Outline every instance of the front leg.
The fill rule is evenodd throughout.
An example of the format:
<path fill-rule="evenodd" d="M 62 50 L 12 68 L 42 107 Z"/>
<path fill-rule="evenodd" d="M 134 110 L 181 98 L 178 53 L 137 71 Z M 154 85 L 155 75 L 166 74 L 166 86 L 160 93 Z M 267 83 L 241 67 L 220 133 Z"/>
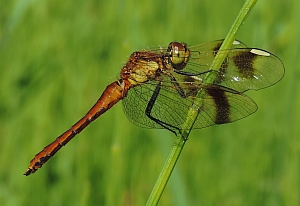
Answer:
<path fill-rule="evenodd" d="M 180 131 L 180 128 L 179 128 L 168 123 L 162 121 L 152 116 L 151 113 L 157 99 L 162 85 L 162 82 L 159 82 L 159 83 L 156 87 L 147 105 L 145 113 L 150 119 L 154 121 L 158 124 L 162 126 L 164 128 L 172 132 L 177 136 L 177 132 L 175 131 Z"/>

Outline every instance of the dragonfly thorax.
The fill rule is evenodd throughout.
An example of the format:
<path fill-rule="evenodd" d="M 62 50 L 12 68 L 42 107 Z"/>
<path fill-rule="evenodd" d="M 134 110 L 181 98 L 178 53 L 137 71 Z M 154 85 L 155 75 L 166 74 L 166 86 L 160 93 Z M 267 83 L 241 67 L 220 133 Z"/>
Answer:
<path fill-rule="evenodd" d="M 155 53 L 144 52 L 142 51 L 140 52 L 135 52 L 131 55 L 130 60 L 123 68 L 121 73 L 121 77 L 128 80 L 132 86 L 136 85 L 152 80 L 156 79 L 160 74 L 161 72 L 161 68 L 163 67 L 162 58 Z"/>

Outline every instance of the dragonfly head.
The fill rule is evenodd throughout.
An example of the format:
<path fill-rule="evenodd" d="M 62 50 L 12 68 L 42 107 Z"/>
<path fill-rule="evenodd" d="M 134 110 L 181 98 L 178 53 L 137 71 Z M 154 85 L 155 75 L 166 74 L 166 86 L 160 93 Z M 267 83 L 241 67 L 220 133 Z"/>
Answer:
<path fill-rule="evenodd" d="M 182 70 L 186 65 L 189 59 L 190 55 L 190 51 L 185 43 L 173 42 L 171 42 L 168 47 L 167 52 L 169 53 L 170 61 L 170 62 L 175 69 L 178 70 Z"/>

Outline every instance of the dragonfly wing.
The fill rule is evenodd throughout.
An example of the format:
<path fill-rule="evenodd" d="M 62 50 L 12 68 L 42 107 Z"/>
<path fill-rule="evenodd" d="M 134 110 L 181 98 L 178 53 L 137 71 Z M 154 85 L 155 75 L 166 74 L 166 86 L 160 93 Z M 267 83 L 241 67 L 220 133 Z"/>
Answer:
<path fill-rule="evenodd" d="M 189 46 L 189 48 L 192 52 L 194 51 L 196 52 L 207 53 L 219 50 L 224 40 L 225 39 L 220 39 L 222 40 L 218 40 L 210 42 L 197 45 Z M 240 41 L 238 40 L 234 40 L 231 47 L 232 49 L 237 48 L 246 48 L 247 46 Z"/>
<path fill-rule="evenodd" d="M 248 116 L 257 111 L 257 106 L 255 102 L 249 97 L 236 91 L 230 89 L 225 87 L 214 85 L 205 87 L 200 94 L 200 102 L 199 99 L 196 101 L 201 103 L 195 107 L 199 107 L 199 113 L 197 119 L 195 123 L 194 128 L 201 128 L 209 126 L 216 124 L 223 124 L 233 122 L 239 120 Z"/>
<path fill-rule="evenodd" d="M 222 53 L 228 52 L 227 57 L 224 61 L 219 71 L 216 79 L 214 83 L 225 86 L 231 88 L 240 92 L 244 92 L 248 90 L 257 90 L 265 88 L 270 86 L 276 83 L 281 80 L 284 75 L 284 66 L 280 59 L 274 55 L 266 51 L 260 49 L 246 48 L 241 48 L 237 49 L 233 49 L 226 51 L 218 51 Z"/>
<path fill-rule="evenodd" d="M 122 100 L 124 112 L 127 117 L 130 121 L 138 126 L 142 127 L 151 128 L 163 128 L 162 126 L 151 120 L 151 119 L 147 117 L 145 112 L 147 107 L 147 105 L 155 89 L 156 85 L 154 80 L 153 84 L 145 83 L 143 85 L 139 85 L 133 88 L 131 88 L 130 92 L 128 92 L 127 96 Z"/>
<path fill-rule="evenodd" d="M 225 50 L 219 50 L 223 40 L 217 41 L 190 47 L 191 53 L 188 63 L 184 71 L 190 72 L 196 74 L 209 70 L 216 56 L 217 52 L 226 56 L 226 57 L 218 71 L 217 77 L 214 83 L 220 85 L 231 88 L 240 92 L 244 92 L 248 90 L 259 90 L 270 86 L 278 82 L 284 75 L 284 66 L 279 58 L 269 52 L 260 49 L 252 48 L 248 48 L 242 43 L 236 40 L 232 45 L 231 49 Z"/>
<path fill-rule="evenodd" d="M 211 42 L 198 45 L 192 46 L 189 47 L 190 51 L 190 56 L 189 61 L 187 67 L 183 69 L 183 71 L 197 74 L 197 73 L 209 70 L 212 63 L 214 59 L 224 40 L 224 39 L 220 40 L 219 40 Z M 246 48 L 246 45 L 241 42 L 237 40 L 235 40 L 232 45 L 231 49 L 242 48 Z"/>
<path fill-rule="evenodd" d="M 180 96 L 178 92 L 170 81 L 162 81 L 162 85 L 158 96 L 153 105 L 151 112 L 151 116 L 155 118 L 168 125 L 167 127 L 171 130 L 177 130 L 181 129 L 187 115 L 189 107 L 193 105 L 194 98 L 184 98 Z M 127 96 L 123 100 L 124 112 L 130 121 L 139 126 L 149 128 L 165 128 L 149 118 L 146 114 L 146 109 L 156 87 L 159 83 L 159 81 L 151 81 L 146 83 L 139 85 L 131 89 Z"/>
<path fill-rule="evenodd" d="M 187 98 L 183 98 L 174 87 L 170 81 L 163 81 L 161 89 L 151 111 L 151 116 L 163 122 L 168 124 L 170 129 L 173 130 L 189 129 L 192 127 L 199 129 L 217 124 L 221 124 L 233 122 L 243 118 L 253 113 L 257 110 L 257 106 L 253 100 L 247 96 L 229 88 L 216 85 L 203 86 L 195 82 L 187 84 L 180 83 L 185 93 L 190 94 Z M 152 81 L 132 88 L 127 97 L 123 99 L 124 111 L 128 118 L 135 124 L 139 126 L 151 128 L 163 128 L 161 125 L 147 117 L 145 113 L 147 105 L 150 100 L 154 90 L 158 83 L 158 81 Z M 193 127 L 194 117 L 191 115 L 195 112 L 199 114 Z M 196 96 L 196 92 L 200 91 L 199 98 Z"/>

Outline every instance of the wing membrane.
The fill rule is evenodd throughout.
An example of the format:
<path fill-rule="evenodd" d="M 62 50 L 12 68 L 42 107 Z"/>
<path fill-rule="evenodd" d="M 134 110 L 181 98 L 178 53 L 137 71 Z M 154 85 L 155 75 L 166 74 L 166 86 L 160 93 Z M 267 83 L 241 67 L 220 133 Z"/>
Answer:
<path fill-rule="evenodd" d="M 228 55 L 226 59 L 226 64 L 223 64 L 219 71 L 218 77 L 215 82 L 216 83 L 236 90 L 240 92 L 244 92 L 248 90 L 257 90 L 265 88 L 270 86 L 276 83 L 283 77 L 284 73 L 284 68 L 283 64 L 279 58 L 272 54 L 263 50 L 258 49 L 246 48 L 242 48 L 238 49 L 233 49 L 228 51 Z M 223 50 L 218 52 L 224 52 Z"/>
<path fill-rule="evenodd" d="M 193 122 L 193 117 L 189 116 L 189 109 L 194 108 L 199 114 L 193 127 L 198 129 L 210 126 L 216 124 L 222 124 L 236 121 L 245 117 L 255 112 L 257 107 L 254 101 L 250 98 L 246 96 L 228 88 L 214 85 L 202 87 L 200 83 L 193 82 L 193 88 L 197 87 L 201 89 L 200 100 L 193 95 L 191 95 L 186 98 L 181 97 L 170 81 L 164 81 L 158 97 L 153 106 L 151 116 L 171 125 L 172 125 L 171 130 L 188 129 L 193 125 L 186 125 L 185 122 Z M 140 85 L 134 88 L 123 101 L 124 111 L 130 121 L 139 126 L 151 128 L 163 128 L 161 125 L 150 119 L 144 114 L 148 103 L 158 82 L 150 81 L 152 82 Z M 190 91 L 190 85 L 188 86 L 181 84 L 182 88 L 186 91 Z M 196 106 L 195 101 L 196 100 L 201 103 Z"/>
<path fill-rule="evenodd" d="M 191 54 L 189 61 L 184 71 L 190 72 L 197 74 L 209 70 L 212 63 L 218 51 L 227 55 L 220 68 L 216 79 L 214 83 L 217 84 L 234 89 L 240 92 L 244 92 L 248 90 L 259 90 L 270 86 L 278 82 L 284 75 L 284 66 L 279 58 L 269 52 L 260 49 L 252 48 L 248 48 L 242 43 L 236 40 L 233 42 L 231 49 L 221 51 L 219 49 L 224 40 L 220 40 L 195 46 L 190 46 Z"/>
<path fill-rule="evenodd" d="M 222 39 L 223 40 L 219 40 L 211 42 L 193 46 L 188 47 L 190 48 L 191 54 L 190 59 L 188 65 L 184 70 L 188 72 L 191 72 L 196 74 L 200 72 L 208 71 L 214 59 L 224 40 Z M 237 40 L 235 40 L 232 45 L 232 49 L 240 48 L 244 48 L 247 46 Z"/>

